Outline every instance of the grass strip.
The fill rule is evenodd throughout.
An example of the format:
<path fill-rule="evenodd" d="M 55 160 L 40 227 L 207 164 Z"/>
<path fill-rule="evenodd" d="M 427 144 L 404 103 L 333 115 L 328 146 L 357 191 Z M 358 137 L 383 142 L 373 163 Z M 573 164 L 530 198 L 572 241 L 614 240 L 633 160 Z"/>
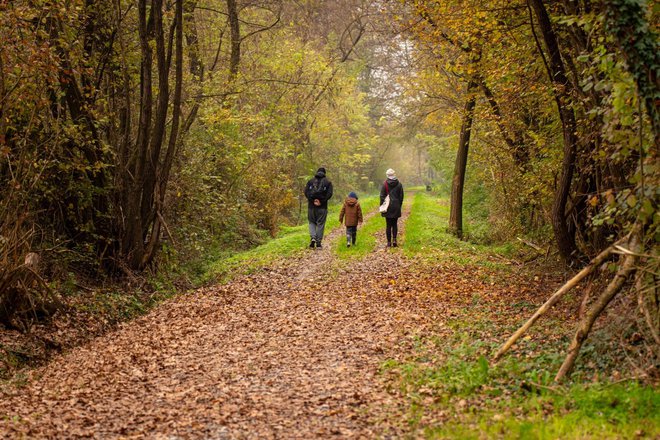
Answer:
<path fill-rule="evenodd" d="M 357 241 L 355 245 L 348 248 L 346 245 L 346 237 L 344 233 L 333 243 L 333 248 L 338 257 L 343 260 L 358 259 L 373 251 L 376 245 L 376 239 L 374 235 L 380 229 L 384 229 L 384 222 L 379 213 L 376 213 L 358 228 Z M 380 201 L 379 196 L 370 196 L 360 200 L 364 216 L 376 210 Z"/>
<path fill-rule="evenodd" d="M 510 258 L 518 249 L 516 243 L 507 243 L 500 245 L 480 245 L 461 240 L 447 232 L 450 206 L 448 199 L 441 197 L 437 197 L 425 192 L 417 192 L 414 197 L 411 213 L 406 224 L 406 237 L 404 251 L 408 256 L 418 255 L 434 261 L 441 260 L 447 260 L 462 264 L 474 264 L 488 267 L 505 268 L 506 264 L 500 264 L 488 258 L 494 254 Z"/>
<path fill-rule="evenodd" d="M 226 281 L 235 276 L 252 273 L 259 269 L 267 266 L 275 260 L 283 259 L 297 255 L 306 250 L 309 240 L 308 224 L 301 225 L 281 228 L 277 236 L 261 245 L 245 251 L 228 255 L 213 262 L 202 278 L 202 282 L 206 283 L 214 281 Z M 341 205 L 329 205 L 325 231 L 325 236 L 340 226 L 338 219 Z"/>
<path fill-rule="evenodd" d="M 396 388 L 408 401 L 409 406 L 404 416 L 412 431 L 411 437 L 432 439 L 457 438 L 467 439 L 492 438 L 547 439 L 657 438 L 660 433 L 660 393 L 651 386 L 646 386 L 633 381 L 619 383 L 597 382 L 588 384 L 574 383 L 561 387 L 553 383 L 551 376 L 541 374 L 548 360 L 544 357 L 513 360 L 501 365 L 489 366 L 485 358 L 469 352 L 475 341 L 447 349 L 445 339 L 430 352 L 419 352 L 419 360 L 400 361 L 391 359 L 382 363 L 380 371 L 395 381 L 390 386 Z M 442 421 L 435 421 L 438 414 L 442 415 Z"/>

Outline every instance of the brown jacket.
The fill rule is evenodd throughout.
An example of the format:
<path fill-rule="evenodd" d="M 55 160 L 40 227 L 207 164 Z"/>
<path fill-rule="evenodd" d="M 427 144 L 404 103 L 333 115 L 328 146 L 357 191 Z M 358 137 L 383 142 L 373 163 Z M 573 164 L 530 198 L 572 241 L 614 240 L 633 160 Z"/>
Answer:
<path fill-rule="evenodd" d="M 349 227 L 352 226 L 356 226 L 363 221 L 363 217 L 361 207 L 357 199 L 348 197 L 345 201 L 341 209 L 339 218 L 340 224 L 345 220 L 345 226 Z"/>

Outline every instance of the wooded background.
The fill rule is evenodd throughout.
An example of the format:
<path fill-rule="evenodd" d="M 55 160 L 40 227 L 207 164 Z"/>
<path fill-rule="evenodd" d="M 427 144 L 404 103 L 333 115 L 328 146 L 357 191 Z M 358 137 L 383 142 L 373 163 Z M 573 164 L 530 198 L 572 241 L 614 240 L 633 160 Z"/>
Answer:
<path fill-rule="evenodd" d="M 303 220 L 302 186 L 318 166 L 325 166 L 340 198 L 351 189 L 363 193 L 379 188 L 385 168 L 394 167 L 408 184 L 431 184 L 451 192 L 451 230 L 463 237 L 463 194 L 477 199 L 490 227 L 465 239 L 502 242 L 519 236 L 551 246 L 567 266 L 580 269 L 605 250 L 617 274 L 604 292 L 604 307 L 623 286 L 636 285 L 654 339 L 658 339 L 658 240 L 660 236 L 658 147 L 660 143 L 658 4 L 639 0 L 488 1 L 284 0 L 38 0 L 0 2 L 0 321 L 9 326 L 38 310 L 48 313 L 49 282 L 72 271 L 90 277 L 118 277 L 147 269 L 157 271 L 163 240 L 175 259 L 201 258 L 213 246 L 251 247 L 282 226 Z"/>

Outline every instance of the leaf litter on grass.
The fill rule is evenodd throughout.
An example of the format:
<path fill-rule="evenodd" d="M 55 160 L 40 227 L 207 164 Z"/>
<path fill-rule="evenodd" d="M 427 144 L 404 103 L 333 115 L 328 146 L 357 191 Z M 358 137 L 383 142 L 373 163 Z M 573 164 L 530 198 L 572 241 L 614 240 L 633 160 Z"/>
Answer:
<path fill-rule="evenodd" d="M 24 388 L 6 387 L 0 391 L 0 434 L 4 437 L 69 438 L 85 436 L 108 438 L 148 437 L 161 438 L 369 438 L 435 435 L 433 430 L 453 421 L 476 423 L 466 415 L 494 411 L 489 402 L 505 399 L 514 391 L 501 392 L 498 383 L 489 383 L 491 368 L 485 361 L 491 348 L 527 311 L 518 304 L 535 304 L 553 288 L 552 282 L 510 272 L 503 274 L 481 266 L 462 266 L 452 261 L 430 262 L 384 246 L 384 230 L 376 232 L 377 248 L 361 260 L 339 261 L 329 247 L 283 259 L 273 259 L 267 266 L 225 284 L 208 287 L 174 298 L 145 315 L 90 343 L 59 355 L 49 365 L 31 372 Z M 537 334 L 522 344 L 522 349 L 533 353 L 533 342 L 547 334 Z M 343 231 L 336 228 L 326 241 L 336 240 Z M 550 319 L 564 319 L 560 308 Z"/>

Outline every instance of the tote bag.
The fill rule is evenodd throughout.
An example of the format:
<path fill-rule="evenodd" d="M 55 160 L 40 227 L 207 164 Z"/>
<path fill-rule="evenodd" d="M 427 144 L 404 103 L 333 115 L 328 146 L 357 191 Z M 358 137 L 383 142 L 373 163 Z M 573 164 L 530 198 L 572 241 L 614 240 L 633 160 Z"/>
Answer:
<path fill-rule="evenodd" d="M 380 205 L 379 210 L 380 213 L 386 213 L 388 209 L 390 202 L 389 188 L 388 187 L 387 182 L 384 183 L 387 195 L 386 196 L 382 204 Z"/>

